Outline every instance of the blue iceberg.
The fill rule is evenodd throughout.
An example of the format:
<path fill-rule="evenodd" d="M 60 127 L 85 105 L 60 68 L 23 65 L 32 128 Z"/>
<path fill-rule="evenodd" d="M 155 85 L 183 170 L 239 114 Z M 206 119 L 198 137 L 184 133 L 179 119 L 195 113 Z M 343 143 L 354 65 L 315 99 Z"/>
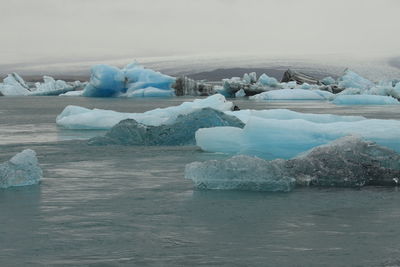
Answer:
<path fill-rule="evenodd" d="M 105 65 L 96 65 L 91 68 L 91 78 L 89 83 L 85 88 L 83 95 L 91 97 L 107 97 L 126 96 L 130 97 L 163 96 L 170 96 L 174 95 L 171 85 L 175 82 L 175 78 L 163 74 L 150 69 L 146 69 L 136 63 L 127 65 L 123 70 L 113 66 Z"/>
<path fill-rule="evenodd" d="M 326 121 L 324 122 L 312 121 L 305 117 L 301 119 L 280 119 L 278 115 L 277 118 L 265 118 L 254 116 L 246 117 L 246 114 L 243 119 L 246 125 L 243 129 L 231 127 L 218 127 L 205 129 L 201 129 L 196 132 L 196 142 L 203 150 L 213 152 L 220 152 L 234 154 L 243 154 L 257 156 L 266 159 L 291 158 L 316 146 L 324 144 L 341 137 L 352 134 L 359 135 L 367 140 L 374 141 L 380 145 L 388 147 L 400 153 L 400 121 L 395 120 L 362 119 L 356 120 L 339 120 L 330 122 Z"/>

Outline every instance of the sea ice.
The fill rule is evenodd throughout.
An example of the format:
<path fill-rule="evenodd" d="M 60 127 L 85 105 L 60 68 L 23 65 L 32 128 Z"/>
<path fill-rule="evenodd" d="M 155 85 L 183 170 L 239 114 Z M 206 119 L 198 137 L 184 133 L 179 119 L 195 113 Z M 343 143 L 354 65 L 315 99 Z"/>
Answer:
<path fill-rule="evenodd" d="M 133 119 L 142 124 L 154 126 L 158 126 L 164 124 L 172 124 L 178 116 L 190 113 L 195 110 L 209 107 L 221 111 L 227 111 L 232 109 L 233 103 L 226 100 L 224 96 L 217 94 L 203 99 L 197 99 L 192 102 L 185 102 L 178 106 L 174 106 L 165 108 L 159 108 L 142 113 L 123 113 L 110 110 L 93 109 L 93 110 L 77 106 L 67 106 L 60 115 L 58 115 L 56 120 L 57 124 L 69 129 L 109 129 L 122 120 L 127 119 Z"/>
<path fill-rule="evenodd" d="M 358 187 L 366 185 L 397 185 L 400 174 L 400 155 L 392 150 L 354 136 L 347 136 L 326 145 L 319 146 L 291 160 L 285 160 L 279 159 L 268 161 L 253 157 L 241 155 L 225 160 L 214 160 L 202 162 L 196 162 L 186 165 L 185 172 L 185 177 L 192 180 L 197 188 L 208 189 L 274 191 L 289 191 L 294 187 L 295 183 L 299 185 L 314 186 Z"/>
<path fill-rule="evenodd" d="M 338 95 L 332 102 L 333 104 L 340 105 L 389 105 L 400 104 L 400 102 L 394 98 L 389 96 L 375 95 Z"/>
<path fill-rule="evenodd" d="M 284 158 L 288 159 L 293 157 L 316 146 L 324 144 L 341 137 L 351 134 L 359 135 L 368 140 L 374 141 L 383 146 L 386 146 L 400 153 L 400 121 L 393 120 L 364 119 L 352 121 L 342 121 L 323 123 L 309 121 L 302 119 L 292 119 L 288 120 L 276 119 L 265 119 L 260 117 L 252 116 L 247 121 L 246 125 L 243 129 L 228 127 L 219 127 L 204 129 L 199 129 L 196 133 L 196 143 L 205 151 L 252 155 L 267 159 Z"/>
<path fill-rule="evenodd" d="M 6 188 L 16 186 L 24 186 L 36 184 L 38 183 L 42 176 L 42 171 L 38 163 L 35 151 L 27 149 L 17 154 L 8 161 L 0 164 L 0 188 Z"/>
<path fill-rule="evenodd" d="M 281 89 L 277 90 L 273 90 L 252 96 L 249 98 L 256 100 L 324 100 L 331 99 L 334 95 L 331 93 L 326 91 L 316 90 L 294 89 Z"/>
<path fill-rule="evenodd" d="M 173 123 L 168 125 L 152 126 L 147 126 L 139 123 L 131 119 L 123 120 L 116 125 L 104 136 L 92 138 L 89 142 L 90 144 L 105 145 L 110 144 L 133 145 L 195 145 L 195 132 L 199 129 L 220 126 L 230 126 L 243 128 L 245 124 L 237 118 L 226 114 L 220 111 L 209 108 L 202 108 L 204 109 L 197 110 L 185 115 L 179 115 Z"/>

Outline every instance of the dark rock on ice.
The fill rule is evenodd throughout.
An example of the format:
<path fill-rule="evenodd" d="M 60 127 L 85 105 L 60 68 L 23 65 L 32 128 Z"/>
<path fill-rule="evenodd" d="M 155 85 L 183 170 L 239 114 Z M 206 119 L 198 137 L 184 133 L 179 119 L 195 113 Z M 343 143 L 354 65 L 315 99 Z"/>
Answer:
<path fill-rule="evenodd" d="M 317 79 L 306 74 L 291 70 L 292 69 L 288 69 L 283 75 L 281 82 L 287 82 L 294 81 L 299 84 L 307 83 L 310 84 L 320 84 L 320 81 Z"/>
<path fill-rule="evenodd" d="M 89 144 L 100 145 L 114 144 L 129 145 L 195 145 L 195 134 L 198 129 L 221 126 L 244 127 L 244 123 L 237 118 L 216 110 L 209 108 L 204 108 L 185 115 L 179 115 L 174 123 L 169 125 L 153 126 L 146 126 L 132 119 L 127 119 L 120 122 L 102 137 L 96 137 L 89 140 Z"/>

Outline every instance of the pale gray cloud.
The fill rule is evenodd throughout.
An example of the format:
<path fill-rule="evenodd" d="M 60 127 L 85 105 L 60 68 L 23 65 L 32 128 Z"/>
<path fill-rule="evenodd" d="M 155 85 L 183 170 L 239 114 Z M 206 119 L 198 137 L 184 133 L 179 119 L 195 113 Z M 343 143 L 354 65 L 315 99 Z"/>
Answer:
<path fill-rule="evenodd" d="M 397 54 L 400 46 L 400 24 L 398 20 L 400 8 L 400 1 L 394 0 L 224 0 L 35 0 L 1 0 L 2 12 L 0 19 L 2 27 L 0 50 L 1 63 L 27 62 L 47 59 L 119 57 L 127 55 L 134 57 L 182 55 L 212 53 L 236 53 L 288 54 L 367 53 Z"/>

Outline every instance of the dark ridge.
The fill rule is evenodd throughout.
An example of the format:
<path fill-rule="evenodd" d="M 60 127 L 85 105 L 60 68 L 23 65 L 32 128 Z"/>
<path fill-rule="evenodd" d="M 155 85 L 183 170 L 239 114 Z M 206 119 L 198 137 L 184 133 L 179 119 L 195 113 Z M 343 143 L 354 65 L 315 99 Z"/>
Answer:
<path fill-rule="evenodd" d="M 238 77 L 242 77 L 244 73 L 257 72 L 258 77 L 264 73 L 270 76 L 274 77 L 280 81 L 284 73 L 288 68 L 283 67 L 278 69 L 268 68 L 232 68 L 216 69 L 211 71 L 195 73 L 193 74 L 188 74 L 187 76 L 195 80 L 220 81 L 225 78 Z M 308 75 L 316 78 L 321 79 L 327 76 L 332 76 L 331 74 L 317 71 L 312 71 L 308 70 L 304 71 L 302 70 L 298 70 L 301 72 Z"/>

